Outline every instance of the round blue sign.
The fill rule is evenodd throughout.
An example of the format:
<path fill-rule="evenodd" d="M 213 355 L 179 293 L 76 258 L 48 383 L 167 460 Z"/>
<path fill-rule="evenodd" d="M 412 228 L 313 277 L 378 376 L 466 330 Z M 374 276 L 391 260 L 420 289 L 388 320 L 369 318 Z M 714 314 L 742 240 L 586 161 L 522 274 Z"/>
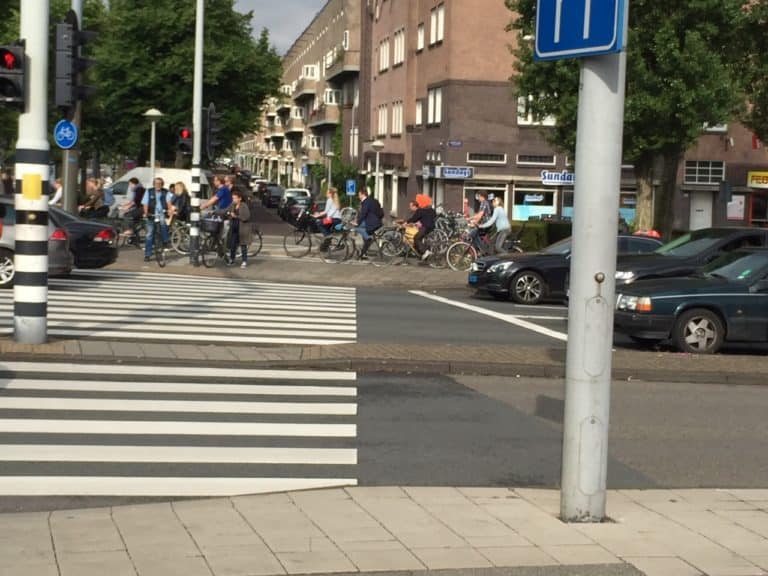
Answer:
<path fill-rule="evenodd" d="M 57 123 L 54 129 L 54 142 L 62 149 L 68 150 L 75 146 L 78 140 L 78 128 L 73 122 L 63 119 Z"/>

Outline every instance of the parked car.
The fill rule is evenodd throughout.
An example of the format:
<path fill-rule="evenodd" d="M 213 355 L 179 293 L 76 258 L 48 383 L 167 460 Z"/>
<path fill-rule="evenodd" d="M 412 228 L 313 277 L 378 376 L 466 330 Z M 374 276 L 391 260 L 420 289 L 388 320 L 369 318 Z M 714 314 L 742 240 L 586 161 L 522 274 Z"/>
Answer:
<path fill-rule="evenodd" d="M 282 187 L 276 184 L 268 184 L 265 192 L 262 198 L 262 204 L 268 208 L 277 207 L 281 198 L 282 198 L 284 191 Z"/>
<path fill-rule="evenodd" d="M 49 211 L 66 230 L 69 237 L 69 247 L 74 259 L 74 265 L 78 268 L 101 268 L 115 262 L 118 256 L 117 231 L 111 226 L 103 223 L 74 216 L 55 207 L 50 207 Z"/>
<path fill-rule="evenodd" d="M 312 203 L 311 197 L 307 196 L 298 196 L 287 199 L 286 210 L 287 214 L 285 220 L 290 223 L 294 223 L 302 210 L 309 210 Z"/>
<path fill-rule="evenodd" d="M 546 299 L 563 299 L 567 297 L 572 239 L 568 237 L 553 244 L 539 252 L 517 253 L 480 258 L 472 264 L 468 278 L 468 285 L 478 293 L 487 293 L 500 300 L 510 299 L 521 304 L 537 304 Z M 659 240 L 647 237 L 619 235 L 617 249 L 619 253 L 644 253 L 651 252 L 663 245 Z"/>
<path fill-rule="evenodd" d="M 0 288 L 9 288 L 13 286 L 15 275 L 14 255 L 15 251 L 15 232 L 16 214 L 13 198 L 0 197 Z M 71 273 L 73 266 L 73 257 L 69 248 L 69 235 L 55 213 L 51 213 L 48 220 L 48 276 L 64 276 Z"/>
<path fill-rule="evenodd" d="M 670 340 L 679 351 L 691 353 L 713 353 L 718 351 L 724 342 L 768 342 L 768 249 L 751 249 L 732 251 L 702 268 L 695 274 L 683 277 L 646 279 L 621 287 L 617 296 L 614 322 L 616 332 L 626 334 L 635 341 L 649 343 Z"/>
<path fill-rule="evenodd" d="M 297 197 L 304 197 L 309 198 L 310 194 L 309 190 L 302 188 L 287 188 L 284 192 L 278 204 L 277 213 L 283 220 L 286 220 L 288 216 L 287 203 L 289 199 Z"/>
<path fill-rule="evenodd" d="M 740 227 L 723 227 L 702 229 L 690 232 L 665 245 L 651 254 L 619 257 L 617 261 L 616 280 L 617 286 L 631 283 L 639 279 L 678 276 L 684 276 L 693 272 L 698 268 L 713 261 L 724 254 L 743 247 L 761 247 L 768 246 L 768 229 Z"/>

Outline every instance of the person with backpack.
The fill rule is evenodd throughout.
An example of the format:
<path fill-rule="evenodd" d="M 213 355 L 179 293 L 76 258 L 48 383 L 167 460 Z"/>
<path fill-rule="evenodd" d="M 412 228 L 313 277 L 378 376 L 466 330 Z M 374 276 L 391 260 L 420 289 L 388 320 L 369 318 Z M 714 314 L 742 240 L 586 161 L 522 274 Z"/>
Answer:
<path fill-rule="evenodd" d="M 357 231 L 364 241 L 359 257 L 360 261 L 366 259 L 366 254 L 373 240 L 373 235 L 382 225 L 382 220 L 384 216 L 384 211 L 377 199 L 369 196 L 368 192 L 365 188 L 361 188 L 358 192 L 358 196 L 360 203 L 360 208 L 358 214 L 357 227 Z"/>
<path fill-rule="evenodd" d="M 153 252 L 154 244 L 154 225 L 155 215 L 159 216 L 162 244 L 166 245 L 170 243 L 170 237 L 166 219 L 167 213 L 172 210 L 171 195 L 169 191 L 164 187 L 164 180 L 159 177 L 154 179 L 153 187 L 145 192 L 142 199 L 143 215 L 146 220 L 146 232 L 145 251 L 144 262 L 150 261 Z"/>

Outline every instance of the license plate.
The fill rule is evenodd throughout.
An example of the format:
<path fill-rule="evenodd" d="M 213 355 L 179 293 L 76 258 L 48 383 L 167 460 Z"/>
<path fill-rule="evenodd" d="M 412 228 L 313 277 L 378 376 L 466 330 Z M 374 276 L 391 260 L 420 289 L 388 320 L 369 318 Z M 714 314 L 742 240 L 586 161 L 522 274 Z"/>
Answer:
<path fill-rule="evenodd" d="M 470 274 L 469 277 L 468 282 L 471 284 L 476 284 L 478 281 L 478 276 L 475 274 Z"/>

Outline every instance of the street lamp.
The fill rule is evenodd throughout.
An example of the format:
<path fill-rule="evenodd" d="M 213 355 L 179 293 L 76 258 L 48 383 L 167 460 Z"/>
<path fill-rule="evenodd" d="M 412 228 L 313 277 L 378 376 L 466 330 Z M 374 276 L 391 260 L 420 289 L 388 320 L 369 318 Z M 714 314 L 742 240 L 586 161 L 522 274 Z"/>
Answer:
<path fill-rule="evenodd" d="M 329 150 L 325 155 L 328 160 L 328 167 L 327 186 L 327 190 L 331 189 L 332 175 L 332 161 L 335 155 L 334 152 Z"/>
<path fill-rule="evenodd" d="M 371 142 L 371 148 L 376 152 L 375 159 L 375 171 L 374 194 L 375 198 L 380 201 L 379 195 L 380 177 L 380 153 L 384 147 L 384 143 L 378 139 Z"/>
<path fill-rule="evenodd" d="M 151 132 L 150 155 L 150 162 L 152 181 L 154 182 L 156 158 L 156 123 L 164 114 L 155 108 L 151 108 L 144 113 L 143 116 L 151 120 Z"/>

